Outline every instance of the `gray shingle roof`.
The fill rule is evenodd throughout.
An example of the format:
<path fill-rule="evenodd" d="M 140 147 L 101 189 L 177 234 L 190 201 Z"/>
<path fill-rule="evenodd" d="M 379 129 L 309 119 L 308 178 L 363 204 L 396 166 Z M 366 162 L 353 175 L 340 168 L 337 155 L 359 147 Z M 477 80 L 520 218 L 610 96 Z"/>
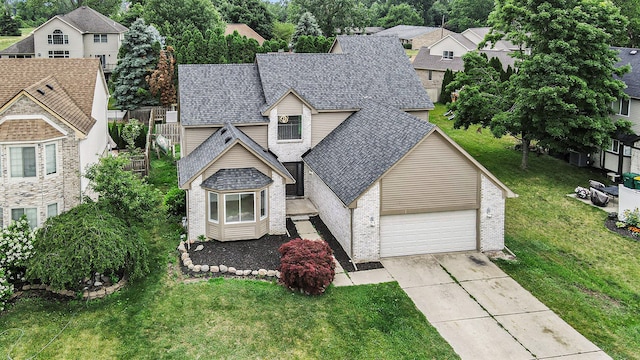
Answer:
<path fill-rule="evenodd" d="M 4 55 L 6 54 L 10 55 L 23 54 L 35 54 L 34 45 L 34 38 L 33 33 L 27 37 L 13 44 L 5 49 L 0 51 L 0 54 Z"/>
<path fill-rule="evenodd" d="M 436 30 L 440 30 L 440 28 L 436 27 L 415 26 L 407 25 L 398 25 L 391 28 L 384 30 L 378 32 L 373 35 L 378 36 L 394 36 L 403 39 L 409 40 L 424 34 L 427 34 Z"/>
<path fill-rule="evenodd" d="M 186 126 L 194 125 L 234 123 L 261 123 L 268 122 L 268 119 L 262 116 L 260 110 L 265 103 L 257 67 L 255 64 L 214 64 L 212 65 L 179 65 L 178 70 L 179 75 L 180 113 L 181 123 Z"/>
<path fill-rule="evenodd" d="M 456 56 L 452 59 L 443 59 L 441 54 L 430 54 L 430 49 L 426 48 L 422 48 L 416 56 L 413 62 L 413 67 L 416 69 L 433 70 L 439 70 L 443 71 L 450 69 L 453 71 L 464 71 L 464 63 L 461 57 Z M 513 68 L 515 64 L 515 58 L 509 56 L 510 52 L 498 50 L 479 50 L 480 53 L 485 53 L 488 57 L 490 59 L 494 57 L 498 58 L 501 62 L 505 70 L 509 65 Z"/>
<path fill-rule="evenodd" d="M 112 20 L 100 13 L 86 6 L 82 6 L 64 15 L 57 16 L 62 20 L 72 25 L 84 33 L 122 33 L 127 32 L 128 28 Z"/>
<path fill-rule="evenodd" d="M 369 99 L 401 109 L 418 109 L 433 108 L 433 104 L 424 90 L 401 45 L 395 38 L 387 36 L 338 36 L 337 40 L 343 50 L 343 54 L 257 54 L 256 61 L 267 105 L 273 105 L 288 89 L 293 89 L 318 110 L 331 110 L 360 108 L 363 100 Z"/>
<path fill-rule="evenodd" d="M 612 49 L 619 51 L 619 56 L 621 60 L 615 65 L 618 67 L 630 64 L 632 68 L 631 71 L 623 76 L 622 79 L 628 87 L 623 91 L 631 97 L 636 98 L 640 98 L 640 49 L 616 47 L 612 47 Z M 632 54 L 635 49 L 636 54 Z"/>
<path fill-rule="evenodd" d="M 201 183 L 201 187 L 208 189 L 221 191 L 240 190 L 255 189 L 264 187 L 272 183 L 273 180 L 253 167 L 249 168 L 243 168 L 221 169 Z"/>
<path fill-rule="evenodd" d="M 381 106 L 373 102 L 367 102 L 366 106 L 351 116 L 340 125 L 307 154 L 303 158 L 304 162 L 324 181 L 345 205 L 349 205 L 354 201 L 372 184 L 428 134 L 436 126 L 428 122 L 406 113 L 389 107 Z"/>
<path fill-rule="evenodd" d="M 241 131 L 230 123 L 226 123 L 225 125 L 213 134 L 195 149 L 185 157 L 178 161 L 178 175 L 179 185 L 183 186 L 201 171 L 212 161 L 218 157 L 224 151 L 235 144 L 237 140 L 255 152 L 255 154 L 276 170 L 292 179 L 293 179 L 284 166 L 280 163 L 275 155 L 267 151 Z"/>

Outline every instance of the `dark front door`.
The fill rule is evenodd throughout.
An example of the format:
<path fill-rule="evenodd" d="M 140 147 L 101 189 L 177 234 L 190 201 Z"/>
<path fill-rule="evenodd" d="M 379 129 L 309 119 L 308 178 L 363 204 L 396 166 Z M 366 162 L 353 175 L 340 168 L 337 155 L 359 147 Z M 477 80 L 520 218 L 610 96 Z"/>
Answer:
<path fill-rule="evenodd" d="M 293 197 L 304 196 L 304 167 L 303 162 L 289 162 L 287 163 L 283 163 L 286 168 L 293 177 L 297 183 L 293 184 L 286 184 L 286 197 Z"/>

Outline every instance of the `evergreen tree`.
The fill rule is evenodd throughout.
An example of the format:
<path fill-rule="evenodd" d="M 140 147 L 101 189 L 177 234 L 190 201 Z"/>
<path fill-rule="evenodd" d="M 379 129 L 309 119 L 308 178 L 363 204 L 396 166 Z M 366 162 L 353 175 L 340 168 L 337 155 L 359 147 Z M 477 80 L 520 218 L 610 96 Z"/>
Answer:
<path fill-rule="evenodd" d="M 301 36 L 298 40 L 294 47 L 295 52 L 300 53 L 324 53 L 328 52 L 332 44 L 333 44 L 334 38 L 326 38 L 323 36 Z"/>
<path fill-rule="evenodd" d="M 454 80 L 454 74 L 452 70 L 451 69 L 447 69 L 444 74 L 440 94 L 440 96 L 438 100 L 439 102 L 445 104 L 450 102 L 451 100 L 451 95 L 452 91 L 447 89 L 448 85 Z"/>
<path fill-rule="evenodd" d="M 228 56 L 229 56 L 227 44 L 225 36 L 222 29 L 216 29 L 211 32 L 208 41 L 208 50 L 210 63 L 217 64 L 223 64 L 228 62 Z"/>
<path fill-rule="evenodd" d="M 114 89 L 113 94 L 115 101 L 115 105 L 124 110 L 132 110 L 144 105 L 148 105 L 153 102 L 149 92 L 149 85 L 146 79 L 156 65 L 157 58 L 157 54 L 154 48 L 154 41 L 152 32 L 143 19 L 139 19 L 134 22 L 129 30 L 125 33 L 123 42 L 120 50 L 118 63 L 112 75 Z"/>
<path fill-rule="evenodd" d="M 3 8 L 3 14 L 0 18 L 0 36 L 20 36 L 21 34 L 20 28 L 19 21 L 13 18 L 8 12 L 4 12 Z"/>
<path fill-rule="evenodd" d="M 291 40 L 295 47 L 299 37 L 304 36 L 321 36 L 322 32 L 314 16 L 309 12 L 304 12 L 301 16 Z"/>

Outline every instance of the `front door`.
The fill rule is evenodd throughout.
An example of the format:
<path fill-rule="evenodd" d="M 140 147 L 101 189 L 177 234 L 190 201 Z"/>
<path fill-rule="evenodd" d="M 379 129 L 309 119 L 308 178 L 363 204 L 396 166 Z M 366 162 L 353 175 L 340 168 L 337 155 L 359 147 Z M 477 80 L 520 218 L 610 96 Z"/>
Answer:
<path fill-rule="evenodd" d="M 295 184 L 286 184 L 286 197 L 299 197 L 304 196 L 304 166 L 303 162 L 285 162 L 283 164 L 288 171 L 292 175 L 296 182 Z"/>

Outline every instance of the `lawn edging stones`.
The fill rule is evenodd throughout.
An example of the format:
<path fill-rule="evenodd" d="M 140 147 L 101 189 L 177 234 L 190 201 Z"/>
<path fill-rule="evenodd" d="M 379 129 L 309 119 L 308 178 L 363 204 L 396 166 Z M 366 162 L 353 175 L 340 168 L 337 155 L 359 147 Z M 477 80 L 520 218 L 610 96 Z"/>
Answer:
<path fill-rule="evenodd" d="M 188 244 L 182 241 L 181 241 L 177 248 L 180 253 L 180 258 L 183 266 L 191 272 L 195 274 L 204 274 L 209 273 L 215 275 L 251 276 L 270 278 L 280 278 L 281 274 L 278 270 L 264 269 L 238 269 L 233 266 L 221 264 L 217 265 L 203 264 L 194 264 L 189 253 L 189 249 L 192 244 Z M 193 251 L 200 251 L 205 247 L 201 244 L 197 245 Z"/>

